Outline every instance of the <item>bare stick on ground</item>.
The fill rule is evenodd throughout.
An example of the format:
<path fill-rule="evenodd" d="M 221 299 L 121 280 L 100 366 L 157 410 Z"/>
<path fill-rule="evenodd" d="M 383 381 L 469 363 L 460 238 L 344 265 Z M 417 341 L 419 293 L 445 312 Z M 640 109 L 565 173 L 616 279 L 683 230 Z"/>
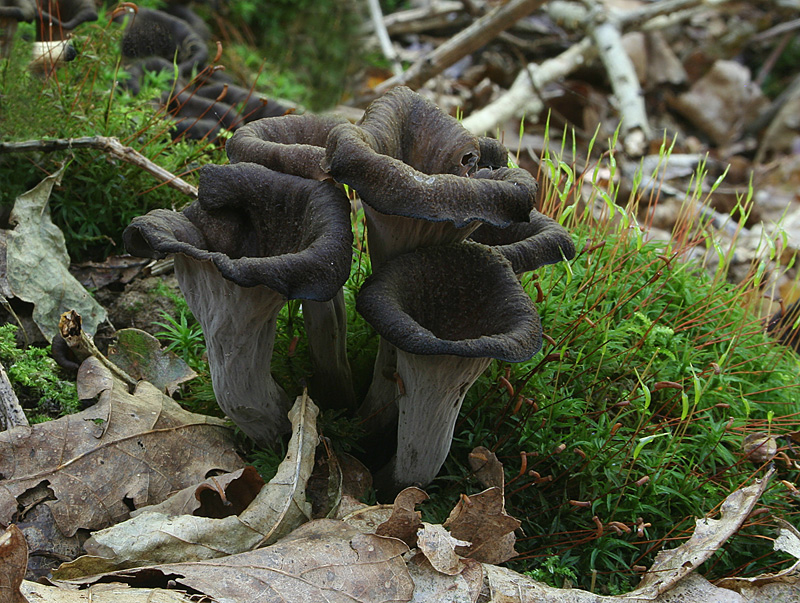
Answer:
<path fill-rule="evenodd" d="M 103 151 L 131 164 L 138 166 L 173 188 L 193 198 L 197 198 L 197 188 L 151 161 L 133 148 L 123 145 L 120 140 L 114 137 L 95 136 L 66 139 L 50 139 L 0 143 L 0 154 L 6 153 L 39 151 L 48 152 L 81 148 L 91 148 Z"/>
<path fill-rule="evenodd" d="M 0 427 L 7 429 L 17 426 L 29 426 L 28 421 L 10 382 L 2 364 L 0 364 L 0 416 Z"/>
<path fill-rule="evenodd" d="M 546 0 L 512 0 L 494 9 L 427 55 L 420 59 L 401 75 L 382 82 L 374 91 L 373 98 L 398 85 L 405 85 L 413 89 L 421 87 L 425 82 L 462 58 L 478 49 L 509 28 L 517 21 L 539 8 Z"/>

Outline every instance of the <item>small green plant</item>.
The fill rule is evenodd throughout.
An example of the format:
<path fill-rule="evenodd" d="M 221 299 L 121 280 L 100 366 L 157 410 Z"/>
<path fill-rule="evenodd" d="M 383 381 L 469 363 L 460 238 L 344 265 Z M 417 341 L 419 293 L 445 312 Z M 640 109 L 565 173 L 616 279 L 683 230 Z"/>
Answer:
<path fill-rule="evenodd" d="M 163 329 L 154 335 L 167 343 L 166 350 L 174 352 L 180 357 L 192 368 L 197 371 L 208 367 L 204 359 L 205 349 L 205 343 L 202 330 L 200 326 L 189 312 L 182 309 L 177 313 L 179 317 L 175 318 L 165 312 L 160 312 L 164 322 L 155 322 L 154 325 L 159 326 Z"/>
<path fill-rule="evenodd" d="M 9 379 L 29 415 L 29 422 L 34 423 L 42 422 L 56 417 L 74 413 L 80 410 L 75 383 L 63 376 L 57 364 L 50 356 L 50 348 L 29 347 L 24 349 L 17 347 L 15 335 L 18 329 L 15 325 L 7 324 L 0 326 L 0 359 L 6 367 Z M 28 404 L 34 404 L 33 409 Z"/>

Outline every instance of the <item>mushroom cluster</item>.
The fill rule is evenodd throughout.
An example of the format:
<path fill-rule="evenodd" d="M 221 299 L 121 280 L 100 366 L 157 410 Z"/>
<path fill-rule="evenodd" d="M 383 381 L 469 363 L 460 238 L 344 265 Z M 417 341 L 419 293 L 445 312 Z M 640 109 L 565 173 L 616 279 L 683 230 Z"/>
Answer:
<path fill-rule="evenodd" d="M 301 299 L 316 384 L 310 393 L 324 406 L 357 406 L 345 348 L 346 316 L 341 288 L 348 276 L 352 240 L 344 184 L 356 191 L 363 205 L 372 271 L 356 298 L 356 309 L 381 337 L 370 386 L 357 411 L 364 423 L 371 460 L 382 460 L 375 482 L 385 496 L 411 484 L 425 485 L 435 477 L 448 455 L 457 416 L 467 391 L 494 358 L 514 363 L 529 359 L 541 348 L 542 328 L 533 302 L 519 282 L 519 274 L 575 256 L 571 237 L 558 223 L 534 210 L 537 182 L 526 170 L 507 168 L 507 149 L 494 139 L 475 137 L 423 96 L 401 86 L 373 102 L 356 125 L 338 117 L 290 115 L 256 121 L 239 128 L 226 146 L 231 165 L 203 168 L 198 201 L 181 213 L 160 210 L 135 220 L 125 233 L 126 246 L 131 253 L 153 257 L 175 254 L 179 283 L 205 331 L 215 391 L 223 408 L 244 431 L 265 444 L 281 433 L 286 399 L 268 375 L 276 309 L 286 299 Z M 244 400 L 259 401 L 269 397 L 276 402 L 253 422 L 253 402 L 236 414 Z M 234 367 L 240 349 L 260 346 L 261 351 Z M 281 228 L 274 215 L 283 216 L 288 223 Z M 293 254 L 303 255 L 303 261 L 293 266 Z"/>

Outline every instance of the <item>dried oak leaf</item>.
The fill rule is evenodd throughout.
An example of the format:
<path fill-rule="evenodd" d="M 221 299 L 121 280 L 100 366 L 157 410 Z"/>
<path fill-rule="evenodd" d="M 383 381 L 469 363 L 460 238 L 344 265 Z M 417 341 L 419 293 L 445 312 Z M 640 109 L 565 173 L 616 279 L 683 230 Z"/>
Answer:
<path fill-rule="evenodd" d="M 448 575 L 457 575 L 464 571 L 474 561 L 462 558 L 456 551 L 456 547 L 463 549 L 469 547 L 470 543 L 466 541 L 456 539 L 441 524 L 433 524 L 423 523 L 417 534 L 417 546 L 422 554 L 437 572 Z"/>
<path fill-rule="evenodd" d="M 424 555 L 416 555 L 406 564 L 414 584 L 414 596 L 412 603 L 444 602 L 451 603 L 475 603 L 480 595 L 483 585 L 484 574 L 482 564 L 476 561 L 468 559 L 462 559 L 464 566 L 461 572 L 454 575 L 444 574 L 436 570 Z"/>
<path fill-rule="evenodd" d="M 62 565 L 55 574 L 59 578 L 66 579 L 124 568 L 175 562 L 217 558 L 250 550 L 276 541 L 289 533 L 300 524 L 311 518 L 311 506 L 305 499 L 305 488 L 313 468 L 315 450 L 318 440 L 316 428 L 317 408 L 306 394 L 298 397 L 289 415 L 293 430 L 287 453 L 276 474 L 260 491 L 250 505 L 239 514 L 219 518 L 190 515 L 176 515 L 147 509 L 129 520 L 94 533 L 84 546 L 89 554 Z"/>
<path fill-rule="evenodd" d="M 504 480 L 505 478 L 502 464 L 494 453 L 484 446 L 478 446 L 472 450 L 468 456 L 468 460 L 471 470 L 481 485 L 485 488 L 498 487 L 502 493 L 504 489 Z"/>
<path fill-rule="evenodd" d="M 244 465 L 234 449 L 231 431 L 221 420 L 188 412 L 147 382 L 140 382 L 133 394 L 93 357 L 82 364 L 78 377 L 79 391 L 91 391 L 99 394 L 99 402 L 83 412 L 29 427 L 15 427 L 0 434 L 0 523 L 7 524 L 16 520 L 18 498 L 29 490 L 43 484 L 53 492 L 52 500 L 43 501 L 51 510 L 57 527 L 67 536 L 72 536 L 80 528 L 95 530 L 126 519 L 131 509 L 160 502 L 173 492 L 200 481 L 212 471 L 232 471 Z"/>
<path fill-rule="evenodd" d="M 428 494 L 416 487 L 407 487 L 396 496 L 391 517 L 386 521 L 378 526 L 375 532 L 377 535 L 394 537 L 403 541 L 410 547 L 415 547 L 417 540 L 417 532 L 422 526 L 421 513 L 414 508 L 429 498 Z"/>
<path fill-rule="evenodd" d="M 457 549 L 458 554 L 486 563 L 496 564 L 501 563 L 515 556 L 514 545 L 515 540 L 514 531 L 521 525 L 518 520 L 506 514 L 504 510 L 504 500 L 502 492 L 499 488 L 493 487 L 471 496 L 463 495 L 444 524 L 455 538 L 471 542 L 471 546 Z"/>
<path fill-rule="evenodd" d="M 161 390 L 172 396 L 180 384 L 195 378 L 197 374 L 184 361 L 171 351 L 163 350 L 158 339 L 147 332 L 134 328 L 127 328 L 116 331 L 116 343 L 109 347 L 108 358 L 117 366 L 134 378 L 147 380 Z"/>
<path fill-rule="evenodd" d="M 120 582 L 136 587 L 162 587 L 173 586 L 205 595 L 220 603 L 251 601 L 282 603 L 293 601 L 308 603 L 373 603 L 397 603 L 411 600 L 414 586 L 402 556 L 409 548 L 399 540 L 361 533 L 341 521 L 320 519 L 305 524 L 277 543 L 261 549 L 213 560 L 155 566 L 123 571 L 55 584 L 82 589 L 99 582 Z"/>
<path fill-rule="evenodd" d="M 26 599 L 22 595 L 19 589 L 25 574 L 27 562 L 27 547 L 25 539 L 22 533 L 13 523 L 0 536 L 0 601 L 7 603 L 26 603 Z"/>
<path fill-rule="evenodd" d="M 192 515 L 200 517 L 220 518 L 239 514 L 251 504 L 265 483 L 254 466 L 249 465 L 234 472 L 212 476 L 202 482 L 179 491 L 161 503 L 131 512 L 132 517 L 148 512 L 159 512 L 168 515 Z"/>

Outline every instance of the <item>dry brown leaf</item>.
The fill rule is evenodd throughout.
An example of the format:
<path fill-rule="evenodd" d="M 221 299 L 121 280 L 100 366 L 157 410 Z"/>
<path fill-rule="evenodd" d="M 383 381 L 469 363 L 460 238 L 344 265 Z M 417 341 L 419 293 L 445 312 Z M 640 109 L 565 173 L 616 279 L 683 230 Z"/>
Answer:
<path fill-rule="evenodd" d="M 367 505 L 355 500 L 350 497 L 344 496 L 343 500 L 336 518 L 340 519 L 365 534 L 374 534 L 379 526 L 391 517 L 393 510 L 393 505 L 389 504 Z"/>
<path fill-rule="evenodd" d="M 65 579 L 124 568 L 155 564 L 216 558 L 237 553 L 275 542 L 311 517 L 311 509 L 305 498 L 305 487 L 313 467 L 315 450 L 318 439 L 316 428 L 317 408 L 307 395 L 299 396 L 289 414 L 293 429 L 286 456 L 272 480 L 261 489 L 256 498 L 241 514 L 221 518 L 199 517 L 192 515 L 171 515 L 147 510 L 125 522 L 94 533 L 84 546 L 89 554 L 61 566 L 55 576 Z"/>
<path fill-rule="evenodd" d="M 116 331 L 116 343 L 108 348 L 108 358 L 117 366 L 133 378 L 146 380 L 171 396 L 177 389 L 179 385 L 196 377 L 197 373 L 193 370 L 180 358 L 172 352 L 163 350 L 160 341 L 152 335 L 144 331 L 134 328 L 129 328 Z"/>
<path fill-rule="evenodd" d="M 194 603 L 198 603 L 197 598 L 176 590 L 156 589 L 134 589 L 122 584 L 99 584 L 82 591 L 24 581 L 21 590 L 30 603 Z"/>
<path fill-rule="evenodd" d="M 254 501 L 265 482 L 254 467 L 249 465 L 234 472 L 213 476 L 200 483 L 181 490 L 160 504 L 139 509 L 131 513 L 132 518 L 144 512 L 159 512 L 168 515 L 193 515 L 199 517 L 207 517 L 220 518 L 239 514 Z"/>
<path fill-rule="evenodd" d="M 497 458 L 495 454 L 485 447 L 479 446 L 472 450 L 468 457 L 468 462 L 473 473 L 481 485 L 485 488 L 498 487 L 503 494 L 504 488 L 504 477 L 503 465 Z"/>
<path fill-rule="evenodd" d="M 779 535 L 774 542 L 774 549 L 788 553 L 797 559 L 793 565 L 779 572 L 764 574 L 748 578 L 731 577 L 717 581 L 717 586 L 733 590 L 741 594 L 749 601 L 785 601 L 800 600 L 800 531 L 784 520 L 778 518 L 779 528 Z"/>
<path fill-rule="evenodd" d="M 101 581 L 117 581 L 137 587 L 162 587 L 168 584 L 201 593 L 221 603 L 238 603 L 244 601 L 258 601 L 264 603 L 293 601 L 306 603 L 399 602 L 411 600 L 413 585 L 402 556 L 409 549 L 400 540 L 361 533 L 341 521 L 321 519 L 303 525 L 281 541 L 266 548 L 218 559 L 188 563 L 180 563 L 129 570 L 67 582 L 55 583 L 60 586 L 85 588 Z"/>
<path fill-rule="evenodd" d="M 328 438 L 320 436 L 320 443 L 317 447 L 314 468 L 306 486 L 305 492 L 306 498 L 312 505 L 312 518 L 322 518 L 335 516 L 342 498 L 343 484 L 343 475 L 338 456 L 334 451 Z"/>
<path fill-rule="evenodd" d="M 514 545 L 515 539 L 514 532 L 520 525 L 520 521 L 504 513 L 504 499 L 500 488 L 494 487 L 472 496 L 463 495 L 444 524 L 455 538 L 468 541 L 472 543 L 469 547 L 458 551 L 462 556 L 472 558 L 482 562 L 496 564 L 501 563 L 515 556 Z"/>
<path fill-rule="evenodd" d="M 231 431 L 220 420 L 187 412 L 147 382 L 141 382 L 133 395 L 94 359 L 90 358 L 82 366 L 78 378 L 82 391 L 92 387 L 81 382 L 96 376 L 94 391 L 99 393 L 99 402 L 83 412 L 29 427 L 16 427 L 0 434 L 0 523 L 7 524 L 17 520 L 17 499 L 28 490 L 44 484 L 52 493 L 52 499 L 44 502 L 50 509 L 60 532 L 70 537 L 80 528 L 92 530 L 104 527 L 127 518 L 131 509 L 162 501 L 171 493 L 203 479 L 212 470 L 231 471 L 243 465 L 234 449 Z"/>
<path fill-rule="evenodd" d="M 422 526 L 421 513 L 415 510 L 415 506 L 430 498 L 425 492 L 415 487 L 408 487 L 400 492 L 396 497 L 393 506 L 392 516 L 386 521 L 378 526 L 375 533 L 382 536 L 388 536 L 400 539 L 412 548 L 416 545 L 417 537 L 417 530 Z"/>
<path fill-rule="evenodd" d="M 464 548 L 469 546 L 469 542 L 456 539 L 440 524 L 423 523 L 417 534 L 417 546 L 421 554 L 426 558 L 437 572 L 448 575 L 460 574 L 469 564 L 471 560 L 463 558 L 455 552 L 457 547 Z"/>
<path fill-rule="evenodd" d="M 690 539 L 675 549 L 663 550 L 658 553 L 652 566 L 643 577 L 638 587 L 625 596 L 633 598 L 653 599 L 658 595 L 667 591 L 681 579 L 692 572 L 702 563 L 713 555 L 727 539 L 735 533 L 750 513 L 761 496 L 774 473 L 774 469 L 770 469 L 765 476 L 750 486 L 734 491 L 721 504 L 721 519 L 700 518 L 696 520 L 695 530 Z"/>
<path fill-rule="evenodd" d="M 436 602 L 459 603 L 475 603 L 480 595 L 483 584 L 483 571 L 482 564 L 473 560 L 463 560 L 465 564 L 461 572 L 454 575 L 443 574 L 435 569 L 424 555 L 416 555 L 406 564 L 414 584 L 414 596 L 411 603 L 431 603 Z"/>
<path fill-rule="evenodd" d="M 4 603 L 27 603 L 19 589 L 24 577 L 27 565 L 27 546 L 23 533 L 12 523 L 0 537 L 0 600 Z"/>

